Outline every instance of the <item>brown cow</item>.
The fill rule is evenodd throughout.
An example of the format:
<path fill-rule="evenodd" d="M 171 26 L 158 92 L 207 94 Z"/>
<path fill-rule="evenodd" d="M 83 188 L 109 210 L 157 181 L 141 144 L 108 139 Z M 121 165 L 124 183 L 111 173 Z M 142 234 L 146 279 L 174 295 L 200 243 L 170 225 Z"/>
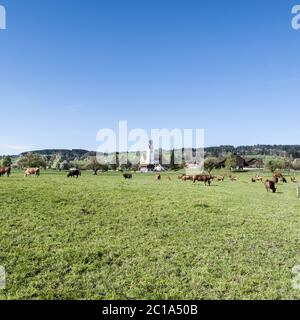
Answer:
<path fill-rule="evenodd" d="M 193 176 L 192 180 L 194 184 L 197 181 L 203 181 L 206 186 L 208 182 L 209 187 L 210 186 L 212 178 L 212 176 L 210 175 L 197 175 Z"/>
<path fill-rule="evenodd" d="M 193 180 L 193 177 L 191 177 L 193 176 L 183 175 L 181 179 L 183 181 Z"/>
<path fill-rule="evenodd" d="M 256 182 L 257 181 L 263 182 L 261 181 L 263 181 L 262 177 L 261 177 L 257 175 L 255 177 Z"/>
<path fill-rule="evenodd" d="M 40 175 L 40 169 L 38 168 L 27 168 L 24 174 L 25 177 L 33 175 L 38 176 Z"/>
<path fill-rule="evenodd" d="M 284 178 L 283 177 L 282 173 L 280 172 L 275 172 L 273 175 L 273 177 L 280 179 Z"/>
<path fill-rule="evenodd" d="M 224 181 L 225 180 L 225 176 L 223 175 L 224 176 L 220 176 L 216 177 L 217 181 Z"/>
<path fill-rule="evenodd" d="M 266 180 L 264 184 L 267 191 L 268 193 L 271 189 L 274 194 L 276 191 L 275 182 L 271 180 Z"/>
<path fill-rule="evenodd" d="M 297 183 L 296 177 L 291 177 L 291 182 L 296 183 Z"/>
<path fill-rule="evenodd" d="M 273 181 L 275 181 L 275 183 L 278 183 L 279 179 L 284 183 L 287 183 L 287 181 L 285 177 L 283 176 L 281 172 L 275 172 L 273 175 Z"/>
<path fill-rule="evenodd" d="M 6 174 L 8 178 L 10 175 L 11 171 L 11 167 L 9 166 L 7 167 L 0 167 L 0 176 L 4 175 Z"/>

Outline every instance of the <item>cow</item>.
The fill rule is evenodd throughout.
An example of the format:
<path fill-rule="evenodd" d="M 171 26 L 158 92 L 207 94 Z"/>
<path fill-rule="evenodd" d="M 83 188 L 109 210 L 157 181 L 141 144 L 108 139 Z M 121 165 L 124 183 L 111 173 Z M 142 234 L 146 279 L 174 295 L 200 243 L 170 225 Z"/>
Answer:
<path fill-rule="evenodd" d="M 283 177 L 282 173 L 280 172 L 275 172 L 273 175 L 273 177 L 275 177 L 279 179 L 282 179 Z"/>
<path fill-rule="evenodd" d="M 132 174 L 123 174 L 123 178 L 124 176 L 125 180 L 130 179 L 132 179 L 133 175 L 132 177 Z"/>
<path fill-rule="evenodd" d="M 4 175 L 6 174 L 8 178 L 10 175 L 11 171 L 11 167 L 9 166 L 7 167 L 0 167 L 0 176 Z"/>
<path fill-rule="evenodd" d="M 215 178 L 218 179 L 216 180 L 220 182 L 221 180 L 222 182 L 225 180 L 225 176 L 219 176 Z"/>
<path fill-rule="evenodd" d="M 231 175 L 229 175 L 230 180 L 233 181 L 237 181 L 237 177 L 235 177 Z"/>
<path fill-rule="evenodd" d="M 74 178 L 76 176 L 77 179 L 80 175 L 81 177 L 81 171 L 77 169 L 71 169 L 68 174 L 67 176 L 68 178 L 70 177 Z"/>
<path fill-rule="evenodd" d="M 183 175 L 181 178 L 182 182 L 183 181 L 193 180 L 193 177 L 188 175 Z"/>
<path fill-rule="evenodd" d="M 256 182 L 257 181 L 263 182 L 261 181 L 263 181 L 262 177 L 261 177 L 257 175 L 255 177 Z"/>
<path fill-rule="evenodd" d="M 25 177 L 33 175 L 38 176 L 40 175 L 40 169 L 38 168 L 27 168 L 25 171 L 24 175 Z"/>
<path fill-rule="evenodd" d="M 210 186 L 212 178 L 212 176 L 210 175 L 197 175 L 193 176 L 192 180 L 194 184 L 197 181 L 203 181 L 206 186 L 208 182 L 209 187 Z"/>
<path fill-rule="evenodd" d="M 291 182 L 296 183 L 297 183 L 296 177 L 291 177 Z"/>
<path fill-rule="evenodd" d="M 272 180 L 266 180 L 264 184 L 267 191 L 268 193 L 271 189 L 274 194 L 276 191 L 275 182 Z"/>
<path fill-rule="evenodd" d="M 287 183 L 287 181 L 285 177 L 283 176 L 281 172 L 275 172 L 273 175 L 273 181 L 276 183 L 278 183 L 279 179 L 284 183 Z"/>

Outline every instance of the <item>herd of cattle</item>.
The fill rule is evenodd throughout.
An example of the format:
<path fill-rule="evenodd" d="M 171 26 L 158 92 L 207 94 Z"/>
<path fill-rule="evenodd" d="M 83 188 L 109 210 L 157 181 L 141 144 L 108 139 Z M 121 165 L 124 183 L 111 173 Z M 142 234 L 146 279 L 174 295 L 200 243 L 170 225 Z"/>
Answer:
<path fill-rule="evenodd" d="M 40 174 L 40 168 L 27 168 L 24 173 L 24 177 L 35 175 L 33 176 L 39 176 Z M 4 175 L 8 175 L 6 176 L 9 177 L 11 173 L 11 167 L 9 166 L 5 167 L 0 167 L 0 177 Z M 71 169 L 68 174 L 67 177 L 75 177 L 76 175 L 77 179 L 81 174 L 80 170 L 75 169 Z"/>
<path fill-rule="evenodd" d="M 215 180 L 222 183 L 225 179 L 225 175 L 214 176 L 210 174 L 186 175 L 182 175 L 178 176 L 178 180 L 179 179 L 183 181 L 192 181 L 193 183 L 200 182 L 204 182 L 204 184 L 210 186 L 212 181 Z M 262 177 L 257 175 L 251 178 L 251 182 L 255 183 L 256 182 L 263 182 L 267 192 L 272 191 L 274 194 L 276 191 L 276 184 L 280 181 L 287 184 L 287 179 L 279 171 L 273 174 L 272 179 L 268 179 L 264 181 Z M 40 173 L 40 168 L 27 168 L 24 173 L 25 177 L 34 175 L 39 177 Z M 81 171 L 75 168 L 69 170 L 67 177 L 77 177 L 81 176 Z M 0 167 L 0 177 L 4 175 L 10 176 L 11 172 L 11 166 L 5 167 Z M 129 180 L 133 178 L 133 175 L 129 173 L 124 173 L 123 176 L 125 180 L 129 179 Z M 157 173 L 155 176 L 156 180 L 161 180 L 162 178 L 161 174 Z M 228 176 L 231 181 L 236 181 L 239 179 L 231 175 Z M 291 182 L 297 183 L 296 178 L 291 176 Z M 171 179 L 168 175 L 166 179 L 171 180 Z"/>
<path fill-rule="evenodd" d="M 267 192 L 272 191 L 274 194 L 276 191 L 276 184 L 278 184 L 279 180 L 283 182 L 283 183 L 287 183 L 287 179 L 280 172 L 276 172 L 275 174 L 274 172 L 272 179 L 268 179 L 264 181 L 262 177 L 257 175 L 253 178 L 252 176 L 251 181 L 252 183 L 259 182 L 263 182 Z M 220 176 L 214 176 L 210 174 L 202 174 L 200 175 L 184 175 L 178 176 L 178 180 L 179 179 L 183 181 L 191 181 L 194 183 L 198 181 L 203 181 L 205 185 L 210 185 L 211 181 L 215 180 L 220 182 L 225 180 L 225 176 L 224 175 Z M 239 179 L 238 178 L 231 175 L 229 175 L 229 179 L 232 181 L 236 181 Z M 291 182 L 296 183 L 297 183 L 297 181 L 295 177 L 291 177 Z"/>

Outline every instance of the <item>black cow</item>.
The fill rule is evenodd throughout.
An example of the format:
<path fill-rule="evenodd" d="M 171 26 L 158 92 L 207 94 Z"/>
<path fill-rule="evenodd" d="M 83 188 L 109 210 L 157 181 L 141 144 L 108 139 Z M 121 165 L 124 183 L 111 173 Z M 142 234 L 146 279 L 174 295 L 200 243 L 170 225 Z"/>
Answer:
<path fill-rule="evenodd" d="M 123 174 L 123 177 L 126 179 L 124 180 L 128 179 L 132 179 L 132 174 Z"/>
<path fill-rule="evenodd" d="M 76 175 L 77 179 L 80 175 L 81 177 L 81 171 L 76 169 L 77 170 L 72 169 L 74 170 L 70 170 L 67 176 L 68 178 L 71 177 L 75 177 Z"/>

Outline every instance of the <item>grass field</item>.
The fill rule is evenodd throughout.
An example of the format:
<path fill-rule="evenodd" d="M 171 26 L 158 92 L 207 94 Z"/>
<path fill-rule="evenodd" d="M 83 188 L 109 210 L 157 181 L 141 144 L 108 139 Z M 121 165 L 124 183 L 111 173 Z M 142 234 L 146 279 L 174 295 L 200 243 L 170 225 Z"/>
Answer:
<path fill-rule="evenodd" d="M 262 183 L 250 183 L 250 173 L 235 174 L 240 178 L 237 182 L 214 182 L 211 187 L 179 181 L 174 173 L 171 180 L 155 181 L 152 174 L 136 174 L 132 181 L 124 181 L 120 174 L 109 173 L 96 176 L 86 173 L 79 179 L 66 179 L 66 173 L 49 172 L 42 172 L 41 176 L 24 178 L 21 173 L 13 173 L 10 178 L 0 177 L 0 264 L 6 268 L 6 290 L 0 290 L 0 299 L 300 299 L 300 291 L 293 289 L 291 285 L 293 265 L 300 264 L 300 199 L 296 199 L 295 184 L 279 184 L 277 194 L 266 193 Z"/>

